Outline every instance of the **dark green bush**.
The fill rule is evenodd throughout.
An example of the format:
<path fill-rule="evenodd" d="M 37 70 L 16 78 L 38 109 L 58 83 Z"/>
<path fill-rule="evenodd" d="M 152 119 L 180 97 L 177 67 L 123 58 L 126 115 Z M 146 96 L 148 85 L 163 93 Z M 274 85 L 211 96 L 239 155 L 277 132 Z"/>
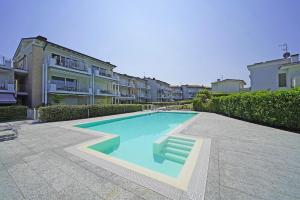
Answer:
<path fill-rule="evenodd" d="M 200 91 L 193 100 L 193 110 L 198 111 L 202 111 L 206 112 L 210 111 L 210 107 L 212 95 L 212 93 L 207 90 L 202 90 L 204 91 Z"/>
<path fill-rule="evenodd" d="M 286 90 L 281 90 L 272 92 L 268 91 L 250 92 L 232 94 L 228 96 L 216 97 L 212 98 L 209 106 L 211 112 L 214 112 L 227 115 L 228 116 L 238 118 L 249 121 L 268 125 L 276 127 L 289 128 L 289 129 L 300 130 L 300 88 L 296 89 Z M 194 108 L 198 108 L 195 105 Z"/>
<path fill-rule="evenodd" d="M 39 118 L 42 122 L 46 122 L 61 121 L 79 119 L 91 117 L 94 117 L 110 115 L 124 113 L 140 111 L 143 109 L 142 105 L 136 104 L 121 104 L 117 105 L 55 105 L 44 107 L 40 107 L 39 110 Z"/>
<path fill-rule="evenodd" d="M 22 120 L 26 119 L 27 115 L 27 107 L 25 106 L 1 106 L 0 109 L 0 122 L 11 121 L 18 120 Z"/>

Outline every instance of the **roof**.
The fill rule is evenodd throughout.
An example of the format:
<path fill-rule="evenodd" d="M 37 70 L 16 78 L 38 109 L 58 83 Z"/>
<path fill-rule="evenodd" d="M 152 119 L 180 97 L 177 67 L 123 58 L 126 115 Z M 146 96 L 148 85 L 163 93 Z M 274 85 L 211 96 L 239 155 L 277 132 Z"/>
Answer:
<path fill-rule="evenodd" d="M 176 85 L 170 85 L 171 88 L 180 88 L 182 86 Z"/>
<path fill-rule="evenodd" d="M 146 80 L 154 80 L 164 84 L 171 85 L 168 83 L 154 78 L 146 77 L 145 77 Z"/>
<path fill-rule="evenodd" d="M 32 37 L 22 38 L 17 49 L 18 50 L 22 41 L 25 40 L 34 39 L 46 42 L 45 47 L 49 44 L 53 46 L 57 46 L 56 47 L 65 49 L 69 51 L 73 52 L 82 56 L 84 56 L 97 61 L 100 62 L 105 63 L 103 64 L 109 65 L 114 68 L 117 67 L 109 62 L 104 61 L 94 57 L 88 55 L 74 50 L 60 45 L 52 42 L 48 41 L 46 37 L 40 36 L 35 36 L 37 37 Z M 15 58 L 15 55 L 14 56 Z"/>
<path fill-rule="evenodd" d="M 192 88 L 206 88 L 206 89 L 210 88 L 210 87 L 202 85 L 193 84 L 189 85 L 190 84 L 186 84 L 181 86 L 184 86 Z"/>
<path fill-rule="evenodd" d="M 243 80 L 239 79 L 225 79 L 223 80 L 217 81 L 210 83 L 213 84 L 222 82 L 231 81 L 237 81 L 242 82 L 245 86 L 246 84 L 247 83 Z"/>
<path fill-rule="evenodd" d="M 280 69 L 284 69 L 294 67 L 299 67 L 300 65 L 300 61 L 297 62 L 284 64 L 281 66 L 280 65 Z"/>
<path fill-rule="evenodd" d="M 283 60 L 287 60 L 291 57 L 295 56 L 299 56 L 299 54 L 293 54 L 288 58 L 284 58 L 269 60 L 265 61 L 252 64 L 247 66 L 247 67 L 251 67 L 256 65 L 265 64 L 273 62 L 275 62 Z"/>

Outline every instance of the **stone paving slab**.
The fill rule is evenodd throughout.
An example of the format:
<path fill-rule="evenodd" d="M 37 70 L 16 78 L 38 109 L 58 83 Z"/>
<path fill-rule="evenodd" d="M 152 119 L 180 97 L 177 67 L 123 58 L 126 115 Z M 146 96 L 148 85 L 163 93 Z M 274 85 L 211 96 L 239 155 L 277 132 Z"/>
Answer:
<path fill-rule="evenodd" d="M 112 173 L 98 166 L 94 165 L 63 150 L 64 148 L 97 138 L 97 136 L 85 134 L 61 127 L 65 122 L 34 124 L 27 122 L 17 122 L 20 128 L 19 137 L 13 140 L 0 142 L 0 199 L 89 199 L 169 199 L 154 191 L 132 182 L 125 178 Z M 211 138 L 211 144 L 210 157 L 205 194 L 205 200 L 226 199 L 231 200 L 240 199 L 245 200 L 262 199 L 267 200 L 300 199 L 300 134 L 262 126 L 210 113 L 201 113 L 201 117 L 194 123 L 182 131 L 182 134 Z M 181 196 L 182 200 L 190 197 Z"/>

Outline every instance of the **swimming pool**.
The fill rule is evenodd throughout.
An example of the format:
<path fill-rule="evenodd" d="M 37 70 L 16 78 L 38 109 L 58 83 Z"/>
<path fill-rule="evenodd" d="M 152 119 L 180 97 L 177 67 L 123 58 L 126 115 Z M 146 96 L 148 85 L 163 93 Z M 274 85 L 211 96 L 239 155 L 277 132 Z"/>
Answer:
<path fill-rule="evenodd" d="M 193 146 L 193 141 L 176 137 L 170 137 L 164 146 L 163 152 L 163 156 L 158 156 L 154 154 L 153 146 L 155 142 L 175 129 L 185 122 L 197 115 L 197 113 L 187 112 L 153 112 L 155 113 L 150 113 L 112 119 L 76 125 L 78 127 L 87 129 L 116 135 L 117 136 L 105 142 L 101 142 L 88 146 L 89 149 L 123 160 L 171 177 L 176 177 L 179 175 L 182 168 L 189 153 Z"/>

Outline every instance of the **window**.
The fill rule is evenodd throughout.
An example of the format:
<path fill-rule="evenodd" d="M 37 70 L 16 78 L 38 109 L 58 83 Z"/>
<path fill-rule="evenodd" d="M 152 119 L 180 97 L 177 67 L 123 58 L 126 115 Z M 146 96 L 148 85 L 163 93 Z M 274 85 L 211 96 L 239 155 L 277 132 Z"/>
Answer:
<path fill-rule="evenodd" d="M 101 75 L 105 75 L 103 76 L 107 75 L 107 70 L 103 68 L 99 68 L 99 74 Z"/>
<path fill-rule="evenodd" d="M 52 59 L 53 57 L 56 61 L 56 63 L 54 64 L 60 65 L 60 55 L 59 55 L 52 53 Z"/>
<path fill-rule="evenodd" d="M 278 76 L 279 83 L 279 87 L 286 87 L 287 86 L 286 79 L 286 73 L 280 73 Z"/>
<path fill-rule="evenodd" d="M 57 89 L 64 89 L 65 83 L 65 78 L 61 77 L 53 76 L 52 76 L 51 80 L 52 79 L 51 83 L 56 84 Z"/>

